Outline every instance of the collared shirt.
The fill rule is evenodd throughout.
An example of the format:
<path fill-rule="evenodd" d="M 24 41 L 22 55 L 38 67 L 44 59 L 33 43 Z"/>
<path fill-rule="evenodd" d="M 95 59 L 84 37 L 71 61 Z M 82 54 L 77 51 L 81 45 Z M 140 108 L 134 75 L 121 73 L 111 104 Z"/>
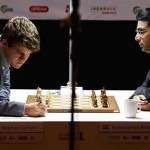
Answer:
<path fill-rule="evenodd" d="M 10 91 L 10 66 L 5 57 L 2 49 L 0 47 L 0 99 L 6 99 L 4 100 L 8 99 L 7 100 L 9 99 Z"/>
<path fill-rule="evenodd" d="M 10 98 L 10 65 L 7 61 L 5 56 L 1 47 L 0 48 L 0 117 L 1 115 L 6 116 L 22 116 L 24 115 L 25 107 L 25 103 L 21 102 L 10 101 L 9 96 Z"/>

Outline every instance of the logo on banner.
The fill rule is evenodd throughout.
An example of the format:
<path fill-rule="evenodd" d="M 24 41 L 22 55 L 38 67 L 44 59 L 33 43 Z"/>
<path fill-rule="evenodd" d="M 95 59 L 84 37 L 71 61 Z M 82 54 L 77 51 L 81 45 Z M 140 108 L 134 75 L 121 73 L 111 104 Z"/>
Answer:
<path fill-rule="evenodd" d="M 101 12 L 101 14 L 117 14 L 117 7 L 115 6 L 91 6 L 91 11 L 94 12 Z"/>
<path fill-rule="evenodd" d="M 12 12 L 13 10 L 13 8 L 9 8 L 7 5 L 3 5 L 0 7 L 0 11 L 4 14 L 8 12 Z"/>
<path fill-rule="evenodd" d="M 69 13 L 70 9 L 69 5 L 67 5 L 65 11 L 67 13 Z"/>
<path fill-rule="evenodd" d="M 34 13 L 39 12 L 43 12 L 41 13 L 45 12 L 44 13 L 49 11 L 49 10 L 48 6 L 30 6 L 29 9 L 31 12 L 36 12 Z"/>
<path fill-rule="evenodd" d="M 136 16 L 139 12 L 139 11 L 143 10 L 138 6 L 135 6 L 133 9 L 133 12 Z"/>

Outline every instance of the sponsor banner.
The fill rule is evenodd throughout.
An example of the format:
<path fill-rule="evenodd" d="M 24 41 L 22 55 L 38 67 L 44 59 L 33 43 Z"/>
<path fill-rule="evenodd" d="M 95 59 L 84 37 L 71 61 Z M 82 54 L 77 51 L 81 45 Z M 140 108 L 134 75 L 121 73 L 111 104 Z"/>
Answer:
<path fill-rule="evenodd" d="M 119 143 L 117 142 L 122 143 L 138 143 L 140 142 L 145 143 L 149 143 L 150 141 L 150 133 L 138 133 L 134 132 L 136 133 L 106 133 L 108 134 L 104 133 L 101 133 L 101 135 L 102 139 L 100 139 L 104 142 L 114 142 L 112 143 L 116 142 Z"/>
<path fill-rule="evenodd" d="M 82 21 L 83 20 L 135 20 L 135 16 L 139 9 L 143 9 L 149 7 L 150 7 L 150 5 L 149 0 L 121 0 L 123 1 L 119 0 L 80 0 L 79 13 Z"/>
<path fill-rule="evenodd" d="M 71 0 L 28 0 L 24 1 L 16 0 L 0 0 L 0 19 L 8 19 L 18 15 L 20 16 L 22 15 L 28 17 L 29 19 L 48 20 L 56 20 L 60 19 L 65 18 L 69 15 L 69 8 L 72 8 Z M 143 9 L 147 7 L 149 7 L 149 0 L 121 0 L 123 1 L 117 0 L 79 0 L 79 13 L 82 21 L 83 20 L 135 20 L 135 16 L 139 9 Z"/>
<path fill-rule="evenodd" d="M 128 123 L 124 122 L 104 122 L 100 124 L 100 132 L 109 132 L 113 133 L 111 132 L 118 133 L 123 133 L 128 132 L 126 133 L 139 132 L 137 133 L 141 132 L 145 132 L 149 133 L 148 132 L 150 133 L 150 123 L 144 122 L 126 122 Z"/>
<path fill-rule="evenodd" d="M 149 143 L 150 141 L 150 123 L 148 122 L 102 122 L 104 123 L 100 123 L 100 130 L 101 140 L 105 142 L 115 142 L 132 143 L 145 142 Z"/>
<path fill-rule="evenodd" d="M 69 14 L 69 0 L 32 0 L 27 0 L 23 1 L 19 0 L 0 0 L 0 19 L 9 19 L 15 16 L 25 16 L 29 18 L 29 19 L 46 20 L 55 20 L 62 19 L 68 16 Z"/>
<path fill-rule="evenodd" d="M 43 141 L 43 135 L 44 131 L 43 126 L 43 122 L 12 122 L 1 122 L 0 125 L 0 143 L 31 143 L 42 143 Z"/>
<path fill-rule="evenodd" d="M 44 121 L 43 123 L 37 122 L 25 122 L 19 123 L 21 122 L 0 122 L 0 139 L 1 149 L 7 149 L 7 146 L 12 149 L 20 149 L 20 143 L 25 145 L 21 145 L 23 150 L 25 150 L 32 147 L 32 150 L 45 150 L 54 149 L 58 150 L 59 149 L 68 150 L 70 142 L 70 137 L 73 140 L 75 148 L 79 150 L 90 150 L 94 148 L 94 150 L 107 149 L 112 149 L 113 146 L 117 148 L 114 150 L 127 149 L 131 149 L 131 147 L 138 147 L 138 150 L 143 150 L 142 147 L 145 150 L 149 150 L 150 142 L 150 134 L 149 130 L 150 126 L 150 122 L 144 122 L 140 121 L 136 122 L 97 122 L 74 122 L 74 128 L 71 128 L 70 127 L 70 122 L 62 122 Z M 70 132 L 70 128 L 73 131 L 73 136 Z"/>
<path fill-rule="evenodd" d="M 25 133 L 17 132 L 19 133 L 14 132 L 16 133 L 1 133 L 0 136 L 0 141 L 1 145 L 3 142 L 3 144 L 5 143 L 10 144 L 14 143 L 16 144 L 31 143 L 29 144 L 33 143 L 31 144 L 36 143 L 42 143 L 43 141 L 43 133 Z"/>

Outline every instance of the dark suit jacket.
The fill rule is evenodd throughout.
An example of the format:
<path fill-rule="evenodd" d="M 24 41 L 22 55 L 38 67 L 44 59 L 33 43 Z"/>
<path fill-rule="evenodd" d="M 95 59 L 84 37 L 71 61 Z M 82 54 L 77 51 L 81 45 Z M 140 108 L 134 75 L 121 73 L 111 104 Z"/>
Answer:
<path fill-rule="evenodd" d="M 145 80 L 142 84 L 142 85 L 138 87 L 130 98 L 133 98 L 134 95 L 141 95 L 141 94 L 145 96 L 148 101 L 150 102 L 150 69 L 149 72 L 148 72 Z"/>

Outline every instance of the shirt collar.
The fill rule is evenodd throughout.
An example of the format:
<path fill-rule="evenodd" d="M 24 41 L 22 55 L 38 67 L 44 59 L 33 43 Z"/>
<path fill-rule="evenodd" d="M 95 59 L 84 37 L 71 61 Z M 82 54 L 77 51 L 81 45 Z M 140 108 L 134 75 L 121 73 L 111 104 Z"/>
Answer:
<path fill-rule="evenodd" d="M 4 54 L 2 47 L 0 47 L 0 65 L 3 67 L 10 67 L 10 65 L 7 60 Z"/>

